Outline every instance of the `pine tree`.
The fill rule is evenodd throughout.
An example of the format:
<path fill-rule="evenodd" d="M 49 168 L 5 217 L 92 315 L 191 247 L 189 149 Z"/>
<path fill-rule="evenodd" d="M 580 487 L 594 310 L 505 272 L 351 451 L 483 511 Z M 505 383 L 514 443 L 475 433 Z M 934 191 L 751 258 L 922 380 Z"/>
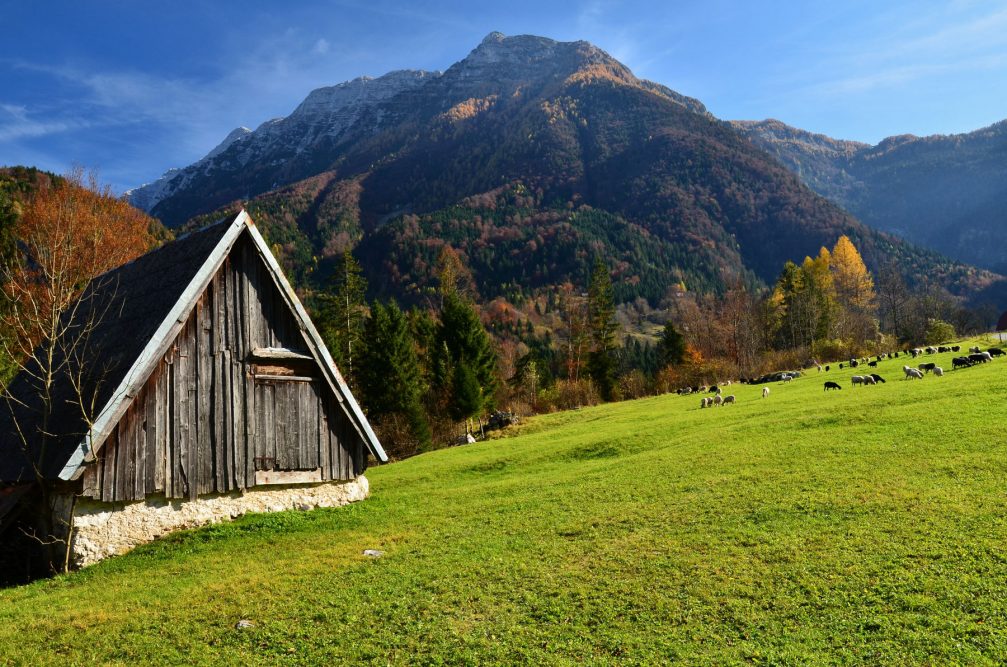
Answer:
<path fill-rule="evenodd" d="M 615 379 L 615 360 L 613 354 L 615 350 L 615 336 L 618 326 L 614 318 L 615 311 L 614 292 L 608 269 L 600 258 L 596 258 L 592 272 L 588 293 L 588 319 L 592 344 L 592 348 L 588 361 L 588 369 L 592 379 L 597 384 L 602 399 L 608 401 L 614 399 Z"/>
<path fill-rule="evenodd" d="M 393 301 L 386 306 L 376 301 L 371 310 L 371 315 L 366 322 L 366 336 L 369 343 L 360 358 L 359 371 L 359 382 L 364 404 L 370 416 L 378 421 L 386 417 L 401 417 L 407 420 L 410 432 L 421 448 L 429 444 L 431 435 L 422 404 L 423 385 L 414 345 L 406 317 Z"/>
<path fill-rule="evenodd" d="M 337 365 L 353 387 L 356 383 L 357 369 L 354 362 L 363 347 L 367 305 L 365 298 L 367 285 L 360 266 L 348 249 L 343 253 L 339 267 L 334 274 L 329 293 L 319 296 L 320 310 L 318 320 L 320 331 Z"/>
<path fill-rule="evenodd" d="M 671 320 L 667 320 L 658 345 L 658 354 L 659 364 L 661 368 L 671 365 L 677 365 L 682 363 L 685 353 L 686 344 L 683 336 L 678 331 Z"/>
<path fill-rule="evenodd" d="M 498 383 L 496 356 L 490 339 L 474 307 L 454 291 L 444 295 L 438 330 L 439 358 L 436 364 L 435 381 L 448 394 L 448 413 L 457 420 L 466 419 L 476 416 L 491 405 Z M 479 387 L 477 392 L 472 387 Z"/>

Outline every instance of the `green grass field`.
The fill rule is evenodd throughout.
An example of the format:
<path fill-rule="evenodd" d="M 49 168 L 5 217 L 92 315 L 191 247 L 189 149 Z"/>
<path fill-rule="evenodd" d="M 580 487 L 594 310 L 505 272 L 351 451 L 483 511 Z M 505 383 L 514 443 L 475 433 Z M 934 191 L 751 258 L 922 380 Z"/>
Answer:
<path fill-rule="evenodd" d="M 370 471 L 372 499 L 342 509 L 257 516 L 171 537 L 72 575 L 0 592 L 0 664 L 569 664 L 1003 664 L 1007 649 L 1007 361 L 951 372 L 951 354 L 941 354 L 946 377 L 902 381 L 902 359 L 880 362 L 883 386 L 850 388 L 850 370 L 808 375 L 761 397 L 761 387 L 733 385 L 738 405 L 699 410 L 699 396 L 666 396 L 544 416 L 531 421 L 514 437 L 436 452 Z M 843 391 L 822 392 L 825 378 L 842 381 Z M 361 555 L 369 547 L 387 552 L 380 560 Z M 252 619 L 253 628 L 235 629 L 238 619 Z"/>

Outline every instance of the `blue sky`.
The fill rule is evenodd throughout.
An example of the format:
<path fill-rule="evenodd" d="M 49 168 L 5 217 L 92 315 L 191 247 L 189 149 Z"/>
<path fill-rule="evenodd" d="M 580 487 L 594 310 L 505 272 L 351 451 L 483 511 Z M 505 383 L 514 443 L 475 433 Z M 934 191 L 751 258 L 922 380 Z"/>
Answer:
<path fill-rule="evenodd" d="M 146 2 L 0 0 L 0 164 L 30 164 L 61 173 L 76 164 L 94 169 L 118 191 L 157 178 L 166 168 L 193 163 L 239 124 L 253 128 L 271 117 L 287 115 L 313 88 L 403 68 L 442 70 L 466 55 L 488 32 L 541 35 L 561 40 L 587 39 L 621 60 L 637 74 L 702 100 L 714 114 L 725 119 L 774 119 L 839 138 L 875 142 L 888 135 L 968 132 L 1007 117 L 1007 4 L 997 1 L 951 0 L 943 2 L 679 0 L 558 2 L 517 0 L 498 2 L 360 0 L 321 2 Z"/>

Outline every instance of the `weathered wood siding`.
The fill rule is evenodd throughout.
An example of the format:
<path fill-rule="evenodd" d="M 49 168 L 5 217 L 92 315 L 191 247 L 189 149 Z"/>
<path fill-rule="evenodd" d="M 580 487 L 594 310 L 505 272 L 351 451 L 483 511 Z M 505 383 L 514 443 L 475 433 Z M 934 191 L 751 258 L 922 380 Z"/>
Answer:
<path fill-rule="evenodd" d="M 314 362 L 272 361 L 258 363 L 250 356 L 254 349 L 267 347 L 306 350 L 303 333 L 247 235 L 241 238 L 188 317 L 175 341 L 84 474 L 84 495 L 107 502 L 137 500 L 158 492 L 172 498 L 194 498 L 200 495 L 254 487 L 256 470 L 319 470 L 322 480 L 348 480 L 360 474 L 367 463 L 363 443 Z"/>

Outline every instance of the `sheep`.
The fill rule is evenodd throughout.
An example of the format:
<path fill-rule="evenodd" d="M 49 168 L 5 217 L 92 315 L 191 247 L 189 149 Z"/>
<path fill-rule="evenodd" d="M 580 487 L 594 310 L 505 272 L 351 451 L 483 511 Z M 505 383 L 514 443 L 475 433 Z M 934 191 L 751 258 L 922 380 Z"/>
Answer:
<path fill-rule="evenodd" d="M 952 365 L 953 369 L 956 369 L 970 367 L 972 363 L 969 358 L 965 357 L 956 357 L 952 359 Z"/>
<path fill-rule="evenodd" d="M 960 350 L 960 346 L 958 345 L 954 345 L 956 346 L 953 346 L 949 349 L 953 352 L 959 352 Z"/>
<path fill-rule="evenodd" d="M 864 376 L 856 375 L 855 375 L 851 377 L 851 381 L 852 385 L 853 386 L 864 383 Z"/>
<path fill-rule="evenodd" d="M 827 391 L 831 389 L 841 390 L 841 386 L 837 383 L 832 381 L 826 381 L 824 384 L 824 391 Z"/>
<path fill-rule="evenodd" d="M 701 397 L 701 408 L 707 408 L 709 405 L 710 398 L 709 400 L 707 397 L 703 397 L 702 399 Z"/>
<path fill-rule="evenodd" d="M 708 391 L 708 393 L 717 393 L 717 394 L 721 393 L 721 389 L 717 386 L 712 386 Z"/>
<path fill-rule="evenodd" d="M 876 385 L 876 382 L 872 375 L 867 375 L 863 377 L 863 384 L 866 385 Z"/>
<path fill-rule="evenodd" d="M 736 403 L 736 399 L 734 395 L 728 395 L 723 398 L 723 405 L 732 404 Z"/>
<path fill-rule="evenodd" d="M 923 379 L 924 375 L 921 371 L 915 368 L 905 367 L 904 370 L 906 375 L 906 379 Z"/>
<path fill-rule="evenodd" d="M 825 371 L 828 372 L 830 371 L 830 365 L 826 365 L 825 367 Z"/>
<path fill-rule="evenodd" d="M 765 398 L 769 397 L 770 391 L 769 387 L 763 387 L 762 393 L 762 397 Z"/>
<path fill-rule="evenodd" d="M 937 349 L 935 347 L 929 346 L 925 348 L 925 353 L 929 355 L 937 353 Z"/>
<path fill-rule="evenodd" d="M 968 359 L 973 363 L 985 363 L 992 360 L 992 357 L 989 352 L 981 352 L 979 353 L 975 353 L 969 354 Z"/>
<path fill-rule="evenodd" d="M 993 347 L 995 348 L 990 348 L 986 351 L 993 357 L 997 357 L 1002 356 L 1006 354 L 1002 349 Z"/>
<path fill-rule="evenodd" d="M 970 347 L 969 350 L 970 353 L 978 353 L 980 352 L 980 348 L 977 346 L 973 346 L 975 347 Z"/>
<path fill-rule="evenodd" d="M 883 377 L 877 374 L 871 374 L 871 378 L 877 383 L 884 383 L 886 382 Z"/>
<path fill-rule="evenodd" d="M 936 363 L 930 362 L 928 363 L 923 363 L 919 364 L 918 368 L 925 372 L 930 372 L 936 367 Z"/>
<path fill-rule="evenodd" d="M 933 369 L 933 372 L 936 377 L 943 377 L 943 369 L 940 367 L 935 366 Z"/>
<path fill-rule="evenodd" d="M 793 379 L 791 375 L 785 373 L 781 375 L 780 374 L 779 380 L 782 382 L 789 382 Z"/>
<path fill-rule="evenodd" d="M 868 364 L 869 367 L 876 368 L 878 364 L 878 362 L 876 361 L 870 361 Z"/>
<path fill-rule="evenodd" d="M 855 359 L 851 359 L 849 363 L 849 366 L 854 368 L 858 366 L 859 362 Z"/>
<path fill-rule="evenodd" d="M 843 363 L 841 361 L 838 366 L 841 371 L 844 367 Z"/>
<path fill-rule="evenodd" d="M 714 406 L 720 406 L 723 400 L 722 396 L 719 392 L 715 397 L 713 397 L 712 401 Z"/>

